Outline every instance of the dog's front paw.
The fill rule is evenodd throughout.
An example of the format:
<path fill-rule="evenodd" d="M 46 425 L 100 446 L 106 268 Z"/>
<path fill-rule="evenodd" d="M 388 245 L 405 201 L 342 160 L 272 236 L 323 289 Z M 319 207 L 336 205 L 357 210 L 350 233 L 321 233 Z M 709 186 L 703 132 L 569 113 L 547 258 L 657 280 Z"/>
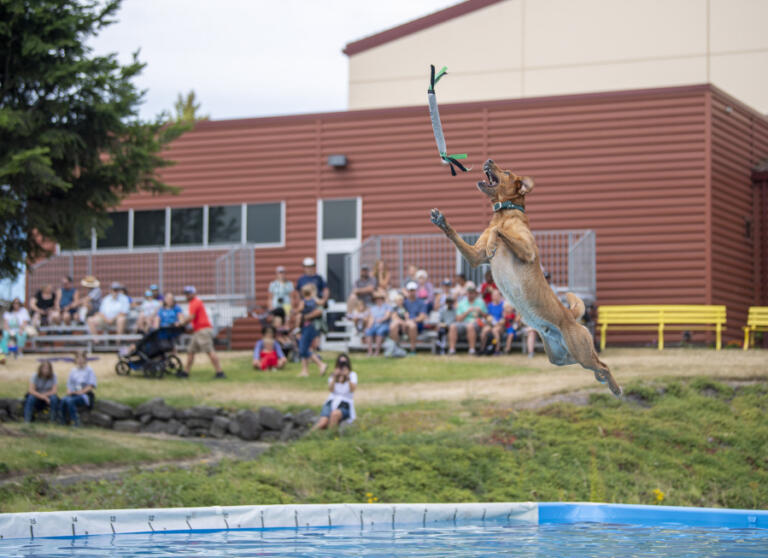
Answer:
<path fill-rule="evenodd" d="M 448 226 L 445 218 L 438 208 L 432 208 L 430 218 L 432 223 L 439 227 L 441 230 L 446 231 Z"/>
<path fill-rule="evenodd" d="M 488 245 L 486 248 L 486 255 L 488 260 L 492 259 L 495 255 L 497 251 L 497 245 L 493 245 L 493 246 Z"/>

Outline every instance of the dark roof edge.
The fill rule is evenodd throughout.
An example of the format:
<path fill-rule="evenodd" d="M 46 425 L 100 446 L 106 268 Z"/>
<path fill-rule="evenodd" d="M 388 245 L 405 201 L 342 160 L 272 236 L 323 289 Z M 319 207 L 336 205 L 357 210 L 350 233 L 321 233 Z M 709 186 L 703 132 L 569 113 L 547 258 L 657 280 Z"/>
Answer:
<path fill-rule="evenodd" d="M 573 101 L 600 101 L 621 98 L 645 96 L 663 96 L 705 92 L 716 88 L 708 84 L 698 84 L 694 85 L 587 93 L 482 101 L 440 104 L 440 113 L 449 113 L 461 110 L 546 104 Z M 398 116 L 414 114 L 426 114 L 426 94 L 424 105 L 316 113 L 201 121 L 195 124 L 196 129 L 236 128 L 256 125 L 301 124 L 307 124 L 323 119 L 339 119 L 384 116 Z M 726 95 L 719 90 L 715 90 L 720 94 Z"/>
<path fill-rule="evenodd" d="M 359 53 L 447 21 L 506 0 L 468 0 L 466 1 L 400 25 L 364 38 L 347 44 L 342 51 L 348 57 Z"/>

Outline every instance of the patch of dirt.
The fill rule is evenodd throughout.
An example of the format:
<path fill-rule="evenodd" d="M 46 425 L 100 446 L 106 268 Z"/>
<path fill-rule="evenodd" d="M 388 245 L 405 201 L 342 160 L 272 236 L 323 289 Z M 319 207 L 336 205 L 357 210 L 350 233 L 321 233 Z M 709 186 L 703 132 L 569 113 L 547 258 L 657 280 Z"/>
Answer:
<path fill-rule="evenodd" d="M 27 476 L 33 475 L 42 478 L 51 485 L 68 486 L 82 481 L 115 480 L 128 473 L 136 470 L 151 471 L 169 467 L 176 467 L 187 469 L 199 465 L 206 465 L 215 464 L 225 459 L 246 460 L 255 459 L 269 448 L 271 444 L 260 442 L 244 442 L 238 439 L 219 439 L 201 438 L 193 441 L 203 444 L 212 451 L 207 455 L 188 459 L 159 461 L 148 463 L 136 463 L 124 465 L 79 465 L 60 467 L 53 473 L 21 473 L 8 476 L 0 481 L 0 486 L 15 483 Z M 137 435 L 166 440 L 188 440 L 190 439 L 158 434 L 137 434 Z"/>

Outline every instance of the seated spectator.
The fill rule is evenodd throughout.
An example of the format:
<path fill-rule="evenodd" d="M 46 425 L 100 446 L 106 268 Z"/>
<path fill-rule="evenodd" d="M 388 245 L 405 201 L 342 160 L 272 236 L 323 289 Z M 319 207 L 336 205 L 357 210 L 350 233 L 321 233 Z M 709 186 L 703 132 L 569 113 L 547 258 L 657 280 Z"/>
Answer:
<path fill-rule="evenodd" d="M 68 276 L 64 276 L 61 280 L 61 284 L 56 296 L 57 302 L 56 310 L 59 315 L 61 323 L 68 325 L 75 319 L 79 305 L 79 295 L 78 291 L 73 285 L 72 277 Z"/>
<path fill-rule="evenodd" d="M 358 299 L 353 309 L 345 316 L 354 323 L 356 331 L 361 334 L 364 332 L 370 316 L 370 312 L 367 307 L 367 306 L 363 300 Z"/>
<path fill-rule="evenodd" d="M 156 284 L 151 284 L 148 289 L 152 292 L 152 297 L 162 303 L 164 299 L 164 295 L 162 294 L 161 294 L 159 286 Z"/>
<path fill-rule="evenodd" d="M 467 280 L 465 275 L 461 273 L 457 274 L 456 273 L 454 286 L 450 290 L 451 295 L 454 299 L 457 305 L 462 299 L 466 297 L 466 286 Z"/>
<path fill-rule="evenodd" d="M 416 354 L 416 344 L 417 336 L 423 331 L 427 318 L 427 305 L 425 301 L 417 296 L 418 285 L 414 282 L 411 282 L 406 285 L 408 295 L 403 304 L 406 314 L 406 320 L 397 319 L 390 329 L 390 335 L 393 341 L 397 343 L 402 333 L 407 334 L 410 342 L 411 350 L 411 354 Z"/>
<path fill-rule="evenodd" d="M 85 407 L 92 408 L 95 396 L 94 391 L 97 384 L 96 376 L 92 368 L 87 365 L 87 360 L 85 351 L 80 351 L 75 354 L 75 366 L 70 372 L 67 382 L 67 394 L 61 402 L 61 417 L 64 424 L 71 422 L 76 427 L 80 427 L 80 422 L 77 407 Z"/>
<path fill-rule="evenodd" d="M 358 376 L 351 368 L 351 363 L 348 355 L 342 353 L 337 358 L 334 370 L 329 379 L 329 389 L 330 393 L 321 411 L 321 416 L 317 423 L 313 426 L 312 431 L 336 427 L 343 421 L 351 422 L 355 420 L 354 393 L 358 383 Z"/>
<path fill-rule="evenodd" d="M 105 297 L 101 302 L 98 312 L 87 320 L 87 324 L 91 334 L 95 335 L 111 326 L 115 326 L 118 334 L 122 334 L 125 330 L 126 320 L 130 307 L 130 302 L 127 296 L 121 292 L 123 286 L 117 282 L 112 282 L 110 294 Z"/>
<path fill-rule="evenodd" d="M 487 304 L 487 313 L 485 323 L 481 331 L 481 340 L 480 347 L 488 354 L 493 353 L 497 355 L 501 353 L 501 343 L 504 333 L 504 301 L 499 289 L 492 289 L 491 296 L 491 302 Z"/>
<path fill-rule="evenodd" d="M 154 322 L 153 326 L 155 329 L 182 325 L 183 319 L 183 312 L 180 306 L 175 301 L 175 296 L 170 291 L 165 294 L 162 305 L 158 310 L 154 318 Z"/>
<path fill-rule="evenodd" d="M 466 336 L 469 348 L 469 354 L 475 354 L 475 347 L 479 328 L 477 322 L 480 319 L 488 312 L 485 304 L 481 297 L 479 297 L 475 284 L 468 280 L 465 285 L 467 293 L 467 297 L 458 302 L 456 321 L 449 326 L 449 354 L 455 354 L 455 350 L 456 344 L 460 336 Z"/>
<path fill-rule="evenodd" d="M 28 423 L 32 421 L 36 412 L 49 408 L 49 421 L 54 422 L 57 420 L 59 409 L 59 400 L 57 394 L 58 387 L 57 382 L 57 378 L 53 371 L 51 362 L 46 360 L 40 363 L 38 367 L 37 373 L 30 378 L 29 387 L 28 392 L 25 397 L 24 410 L 24 420 Z"/>
<path fill-rule="evenodd" d="M 59 315 L 56 310 L 57 304 L 57 297 L 51 284 L 45 284 L 43 288 L 37 291 L 30 301 L 30 308 L 33 320 L 33 326 L 38 327 L 58 323 L 59 319 Z"/>
<path fill-rule="evenodd" d="M 457 313 L 454 300 L 449 294 L 445 300 L 445 305 L 439 309 L 438 328 L 438 335 L 437 346 L 440 354 L 445 354 L 447 345 L 446 340 L 448 329 L 456 320 Z"/>
<path fill-rule="evenodd" d="M 506 337 L 504 352 L 509 354 L 512 342 L 518 338 L 520 327 L 520 322 L 514 307 L 510 303 L 506 302 L 504 304 L 504 326 Z"/>
<path fill-rule="evenodd" d="M 429 315 L 434 308 L 435 302 L 435 291 L 432 283 L 428 281 L 428 275 L 426 270 L 421 269 L 417 271 L 416 276 L 417 287 L 416 296 L 425 302 L 426 306 L 426 314 Z"/>
<path fill-rule="evenodd" d="M 157 317 L 159 310 L 163 306 L 163 302 L 157 300 L 154 296 L 152 290 L 146 290 L 144 298 L 140 303 L 138 309 L 139 311 L 136 323 L 136 331 L 142 333 L 147 333 L 152 329 Z"/>
<path fill-rule="evenodd" d="M 254 348 L 253 359 L 253 365 L 254 369 L 259 369 L 263 371 L 268 370 L 272 371 L 283 368 L 288 361 L 280 345 L 277 341 L 275 335 L 276 331 L 271 325 L 264 329 L 262 338 L 256 344 Z"/>
<path fill-rule="evenodd" d="M 440 289 L 436 291 L 435 296 L 435 309 L 440 309 L 446 305 L 446 299 L 452 294 L 450 293 L 452 284 L 450 278 L 445 277 L 442 282 Z"/>
<path fill-rule="evenodd" d="M 370 306 L 373 302 L 373 293 L 377 286 L 377 279 L 370 274 L 369 266 L 364 264 L 360 269 L 360 277 L 355 281 L 353 289 L 347 301 L 347 308 L 355 308 L 357 300 L 362 300 L 366 306 Z"/>
<path fill-rule="evenodd" d="M 414 264 L 408 264 L 406 268 L 406 274 L 403 281 L 401 285 L 402 289 L 401 290 L 404 296 L 408 295 L 407 294 L 405 287 L 410 281 L 417 281 L 416 275 L 419 268 Z"/>
<path fill-rule="evenodd" d="M 22 303 L 20 299 L 16 298 L 12 301 L 10 309 L 3 314 L 3 324 L 2 341 L 0 341 L 0 348 L 3 352 L 0 356 L 0 363 L 5 363 L 5 355 L 12 353 L 16 356 L 20 356 L 25 345 L 31 320 L 29 313 Z"/>
<path fill-rule="evenodd" d="M 290 313 L 291 305 L 291 297 L 294 290 L 293 283 L 286 278 L 285 267 L 281 265 L 276 267 L 276 278 L 270 282 L 268 287 L 269 305 L 269 309 L 272 311 L 279 308 L 283 310 L 283 318 Z"/>
<path fill-rule="evenodd" d="M 383 259 L 379 259 L 374 264 L 372 274 L 377 283 L 377 288 L 381 289 L 388 293 L 391 286 L 391 274 L 388 269 L 386 263 Z"/>
<path fill-rule="evenodd" d="M 394 294 L 391 305 L 392 314 L 390 324 L 390 329 L 400 322 L 405 322 L 408 318 L 408 313 L 404 305 L 405 297 L 398 292 Z"/>
<path fill-rule="evenodd" d="M 298 362 L 298 345 L 295 339 L 291 334 L 291 330 L 284 321 L 282 317 L 278 315 L 274 315 L 272 319 L 272 326 L 275 330 L 275 338 L 287 359 L 291 358 L 293 362 Z"/>
<path fill-rule="evenodd" d="M 373 295 L 374 304 L 370 309 L 370 315 L 369 326 L 365 333 L 367 338 L 368 350 L 367 352 L 368 356 L 377 356 L 380 354 L 382 342 L 389 332 L 389 324 L 391 317 L 391 309 L 385 302 L 386 294 L 380 290 L 376 290 Z"/>
<path fill-rule="evenodd" d="M 484 275 L 484 281 L 481 286 L 480 291 L 482 297 L 486 305 L 490 303 L 492 298 L 492 292 L 498 289 L 494 281 L 492 273 L 489 268 Z"/>
<path fill-rule="evenodd" d="M 90 275 L 85 277 L 81 281 L 81 285 L 89 290 L 85 297 L 79 300 L 78 318 L 81 323 L 86 323 L 88 317 L 95 315 L 99 309 L 102 297 L 102 292 L 100 288 L 100 281 L 95 277 Z"/>

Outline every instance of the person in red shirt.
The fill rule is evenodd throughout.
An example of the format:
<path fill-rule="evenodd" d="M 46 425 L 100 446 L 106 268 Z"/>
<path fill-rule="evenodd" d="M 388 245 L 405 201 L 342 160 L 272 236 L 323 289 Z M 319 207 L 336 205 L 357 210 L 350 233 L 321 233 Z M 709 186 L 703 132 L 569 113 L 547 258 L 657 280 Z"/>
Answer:
<path fill-rule="evenodd" d="M 485 272 L 484 281 L 481 286 L 480 292 L 485 303 L 488 304 L 491 302 L 492 296 L 493 291 L 497 289 L 493 278 L 492 273 L 490 269 Z"/>
<path fill-rule="evenodd" d="M 177 372 L 177 376 L 183 378 L 189 377 L 189 373 L 196 353 L 203 352 L 207 354 L 215 370 L 215 378 L 222 379 L 226 377 L 221 368 L 220 362 L 214 348 L 214 337 L 212 325 L 202 302 L 196 295 L 196 290 L 194 286 L 185 286 L 183 290 L 189 304 L 188 313 L 184 318 L 184 323 L 191 324 L 193 335 L 187 350 L 187 361 L 185 370 Z"/>

